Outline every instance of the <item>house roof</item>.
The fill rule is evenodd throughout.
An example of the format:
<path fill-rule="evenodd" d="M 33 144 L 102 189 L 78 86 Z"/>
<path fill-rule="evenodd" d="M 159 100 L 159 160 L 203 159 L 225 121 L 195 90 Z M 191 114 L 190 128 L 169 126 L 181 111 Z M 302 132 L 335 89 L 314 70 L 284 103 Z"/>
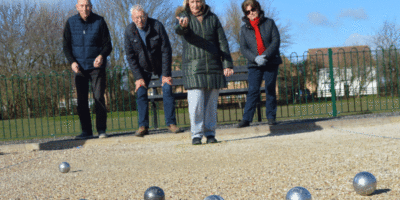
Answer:
<path fill-rule="evenodd" d="M 320 48 L 310 49 L 309 48 L 307 58 L 313 62 L 318 61 L 318 64 L 322 67 L 329 67 L 329 59 L 328 50 L 331 49 L 333 54 L 332 57 L 333 65 L 334 67 L 345 66 L 357 65 L 357 62 L 370 61 L 372 57 L 371 54 L 371 49 L 366 44 L 362 46 L 352 46 L 340 47 L 324 48 Z"/>

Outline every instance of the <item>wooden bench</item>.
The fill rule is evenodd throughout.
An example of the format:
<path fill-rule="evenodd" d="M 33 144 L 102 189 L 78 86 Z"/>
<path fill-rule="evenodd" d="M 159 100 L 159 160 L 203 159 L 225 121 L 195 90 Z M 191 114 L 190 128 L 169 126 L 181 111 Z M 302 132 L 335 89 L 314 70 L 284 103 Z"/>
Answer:
<path fill-rule="evenodd" d="M 151 108 L 153 112 L 153 123 L 155 128 L 158 128 L 157 110 L 156 103 L 163 100 L 163 95 L 157 93 L 157 88 L 161 88 L 161 82 L 159 77 L 153 75 L 150 82 L 148 89 L 152 88 L 152 93 L 148 97 L 151 103 Z M 226 78 L 227 82 L 248 81 L 248 70 L 247 66 L 234 66 L 234 75 Z M 248 87 L 244 88 L 228 89 L 221 89 L 219 92 L 219 96 L 223 96 L 238 95 L 247 94 L 248 90 Z M 183 88 L 183 78 L 182 80 L 183 72 L 181 71 L 172 71 L 173 82 L 172 86 L 179 86 Z M 173 93 L 175 100 L 180 100 L 187 99 L 187 92 L 179 92 L 177 93 Z M 258 121 L 261 122 L 261 105 L 259 102 L 257 105 L 257 109 Z M 261 87 L 259 92 L 265 92 L 265 88 Z"/>

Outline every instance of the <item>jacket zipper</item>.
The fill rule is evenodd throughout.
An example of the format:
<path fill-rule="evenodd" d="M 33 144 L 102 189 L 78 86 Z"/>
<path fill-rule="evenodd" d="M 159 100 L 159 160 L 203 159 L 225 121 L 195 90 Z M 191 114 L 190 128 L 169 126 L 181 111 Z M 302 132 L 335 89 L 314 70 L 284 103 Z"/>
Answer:
<path fill-rule="evenodd" d="M 86 39 L 85 35 L 86 37 L 86 32 L 85 32 L 87 29 L 88 24 L 86 22 L 88 21 L 84 21 L 84 25 L 83 38 L 83 45 L 84 49 L 83 47 L 84 50 L 83 55 L 84 53 L 84 58 L 86 58 L 86 56 L 87 52 L 86 54 L 87 48 Z M 92 65 L 87 66 L 90 68 L 92 68 L 94 68 L 90 66 Z"/>
<path fill-rule="evenodd" d="M 208 57 L 206 52 L 205 51 L 206 57 L 206 71 L 207 75 L 209 71 L 208 68 Z M 202 32 L 203 33 L 203 37 L 205 40 L 205 36 L 203 28 L 203 24 L 202 24 L 204 20 L 204 17 L 202 22 L 201 22 L 196 18 L 200 23 Z"/>

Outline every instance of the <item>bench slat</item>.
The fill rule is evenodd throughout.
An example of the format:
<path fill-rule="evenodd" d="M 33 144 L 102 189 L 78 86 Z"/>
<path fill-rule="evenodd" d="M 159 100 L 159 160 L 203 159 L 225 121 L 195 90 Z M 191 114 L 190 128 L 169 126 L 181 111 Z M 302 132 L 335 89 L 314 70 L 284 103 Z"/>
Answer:
<path fill-rule="evenodd" d="M 219 92 L 219 96 L 223 96 L 238 95 L 247 94 L 248 92 L 248 88 L 241 88 L 237 89 L 230 89 L 220 90 Z M 187 93 L 175 93 L 172 95 L 176 98 L 174 99 L 186 99 L 187 97 Z M 149 96 L 147 97 L 151 100 L 159 100 L 163 99 L 163 95 L 151 95 L 153 96 Z M 265 88 L 260 88 L 260 92 L 265 92 Z"/>
<path fill-rule="evenodd" d="M 174 78 L 181 78 L 183 76 L 183 72 L 181 71 L 171 71 L 171 77 Z M 159 80 L 159 76 L 157 75 L 152 75 L 151 80 Z"/>
<path fill-rule="evenodd" d="M 153 81 L 150 81 L 149 86 L 149 88 L 156 88 L 161 87 L 161 81 L 158 79 Z M 173 82 L 172 86 L 182 86 L 183 84 L 183 79 L 173 79 L 172 84 Z"/>
<path fill-rule="evenodd" d="M 228 82 L 239 81 L 247 81 L 248 78 L 248 74 L 235 74 L 231 76 L 226 78 L 226 79 Z M 155 88 L 160 87 L 161 82 L 160 81 L 158 78 L 154 80 L 152 80 L 150 81 L 149 88 Z M 179 78 L 175 78 L 174 77 L 172 86 L 178 86 L 183 85 L 183 79 Z"/>
<path fill-rule="evenodd" d="M 226 77 L 227 82 L 238 81 L 247 81 L 248 79 L 248 74 L 235 74 L 229 77 Z"/>
<path fill-rule="evenodd" d="M 245 66 L 236 66 L 233 68 L 235 73 L 248 73 L 248 68 Z M 171 77 L 174 78 L 179 78 L 183 77 L 183 71 L 171 71 Z M 159 77 L 156 75 L 152 75 L 151 80 L 159 80 Z"/>

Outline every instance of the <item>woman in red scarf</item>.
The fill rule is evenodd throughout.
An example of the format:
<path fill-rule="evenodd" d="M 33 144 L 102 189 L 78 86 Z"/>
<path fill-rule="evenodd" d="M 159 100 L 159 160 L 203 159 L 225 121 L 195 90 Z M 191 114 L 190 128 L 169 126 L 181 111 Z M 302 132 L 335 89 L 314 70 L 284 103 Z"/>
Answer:
<path fill-rule="evenodd" d="M 276 82 L 279 66 L 282 62 L 279 49 L 280 45 L 280 37 L 278 29 L 273 20 L 264 16 L 264 12 L 261 8 L 259 2 L 255 0 L 245 0 L 242 4 L 242 10 L 245 15 L 243 18 L 244 24 L 241 28 L 240 45 L 241 52 L 248 60 L 248 78 L 249 88 L 242 121 L 239 123 L 238 128 L 249 126 L 252 121 L 257 104 L 260 100 L 260 89 L 262 80 L 265 79 L 266 103 L 266 114 L 269 125 L 276 125 L 276 119 L 277 104 L 276 97 Z"/>

